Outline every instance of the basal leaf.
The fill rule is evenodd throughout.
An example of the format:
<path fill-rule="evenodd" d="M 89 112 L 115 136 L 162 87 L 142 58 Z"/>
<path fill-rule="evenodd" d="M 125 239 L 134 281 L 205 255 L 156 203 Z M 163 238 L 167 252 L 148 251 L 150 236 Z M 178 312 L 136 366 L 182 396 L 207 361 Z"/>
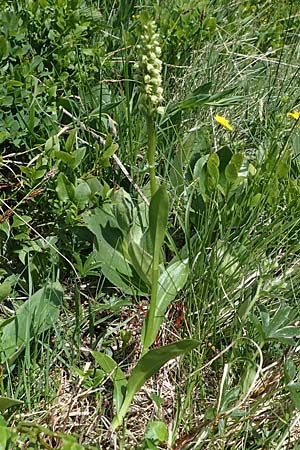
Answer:
<path fill-rule="evenodd" d="M 116 219 L 111 213 L 103 208 L 97 208 L 90 213 L 84 215 L 83 219 L 88 228 L 96 236 L 96 243 L 95 262 L 98 266 L 101 262 L 101 268 L 104 275 L 107 279 L 117 287 L 121 288 L 125 293 L 132 294 L 133 290 L 138 294 L 146 293 L 143 288 L 142 283 L 138 283 L 134 276 L 133 268 L 128 259 L 128 256 L 121 252 L 124 241 L 124 237 Z M 147 294 L 149 289 L 146 289 Z"/>
<path fill-rule="evenodd" d="M 162 323 L 164 319 L 165 313 L 168 307 L 171 302 L 176 296 L 179 290 L 183 288 L 190 272 L 188 264 L 188 260 L 187 259 L 183 261 L 178 261 L 174 263 L 165 270 L 161 275 L 159 279 L 159 283 L 157 295 L 157 302 L 155 314 L 153 324 L 149 333 L 148 340 L 149 338 L 149 347 L 155 341 L 157 334 Z M 143 333 L 145 332 L 145 326 L 144 324 Z"/>
<path fill-rule="evenodd" d="M 0 397 L 0 412 L 2 412 L 9 408 L 15 406 L 20 405 L 24 402 L 21 401 L 6 397 Z"/>
<path fill-rule="evenodd" d="M 133 265 L 135 270 L 140 277 L 146 285 L 151 286 L 151 274 L 152 260 L 153 262 L 152 256 L 148 253 L 139 245 L 132 239 L 131 239 L 128 246 L 128 250 L 132 265 Z"/>
<path fill-rule="evenodd" d="M 114 386 L 114 392 L 113 396 L 115 405 L 117 411 L 119 411 L 125 398 L 127 381 L 124 374 L 115 361 L 109 356 L 105 354 L 95 351 L 90 352 L 94 358 L 99 364 L 106 374 L 108 374 L 112 381 Z"/>
<path fill-rule="evenodd" d="M 199 346 L 199 341 L 187 339 L 152 350 L 148 351 L 138 362 L 128 379 L 126 396 L 122 406 L 118 413 L 113 420 L 112 425 L 113 429 L 116 429 L 122 422 L 125 416 L 135 394 L 145 383 L 149 378 L 153 375 L 168 361 L 184 354 Z"/>

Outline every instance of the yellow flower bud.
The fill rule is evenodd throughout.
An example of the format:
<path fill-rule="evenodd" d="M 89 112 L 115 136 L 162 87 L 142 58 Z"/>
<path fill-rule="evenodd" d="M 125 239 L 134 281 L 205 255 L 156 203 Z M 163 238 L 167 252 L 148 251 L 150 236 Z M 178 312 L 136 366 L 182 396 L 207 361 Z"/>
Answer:
<path fill-rule="evenodd" d="M 233 129 L 230 124 L 228 120 L 225 118 L 221 116 L 217 115 L 216 114 L 215 119 L 216 121 L 225 128 L 230 131 L 233 131 Z"/>
<path fill-rule="evenodd" d="M 287 116 L 292 118 L 296 120 L 299 120 L 300 118 L 300 112 L 296 110 L 295 110 L 291 112 L 289 112 L 288 111 Z"/>

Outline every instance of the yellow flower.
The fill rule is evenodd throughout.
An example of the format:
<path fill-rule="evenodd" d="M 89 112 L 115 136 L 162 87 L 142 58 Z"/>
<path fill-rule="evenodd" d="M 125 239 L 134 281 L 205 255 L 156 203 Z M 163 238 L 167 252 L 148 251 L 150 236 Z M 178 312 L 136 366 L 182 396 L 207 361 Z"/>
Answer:
<path fill-rule="evenodd" d="M 228 120 L 221 116 L 217 115 L 215 116 L 215 120 L 225 128 L 230 131 L 233 131 L 233 129 L 230 124 Z"/>
<path fill-rule="evenodd" d="M 299 120 L 300 116 L 300 112 L 296 110 L 295 110 L 291 112 L 289 112 L 288 111 L 287 116 L 292 118 L 296 120 Z"/>

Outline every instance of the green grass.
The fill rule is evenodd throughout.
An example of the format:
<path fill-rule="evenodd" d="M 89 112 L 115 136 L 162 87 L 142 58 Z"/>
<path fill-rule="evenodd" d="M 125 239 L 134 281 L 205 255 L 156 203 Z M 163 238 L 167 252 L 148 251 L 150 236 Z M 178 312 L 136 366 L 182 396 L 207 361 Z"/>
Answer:
<path fill-rule="evenodd" d="M 214 1 L 112 2 L 69 0 L 64 2 L 19 0 L 5 3 L 0 14 L 0 169 L 0 276 L 1 322 L 0 445 L 5 449 L 21 448 L 74 450 L 109 449 L 299 449 L 299 271 L 300 198 L 299 171 L 299 123 L 286 114 L 299 109 L 299 15 L 295 2 Z M 162 45 L 163 77 L 165 116 L 154 115 L 156 135 L 156 184 L 166 184 L 169 200 L 168 223 L 163 247 L 159 249 L 160 273 L 167 269 L 171 272 L 170 302 L 152 350 L 174 343 L 199 341 L 193 351 L 169 361 L 144 381 L 133 399 L 122 426 L 112 431 L 121 398 L 113 368 L 116 363 L 127 379 L 142 358 L 160 354 L 147 352 L 141 333 L 151 295 L 151 272 L 145 270 L 153 255 L 153 229 L 148 230 L 148 204 L 151 200 L 147 151 L 149 137 L 141 93 L 144 89 L 134 64 L 140 56 L 137 44 L 142 42 L 139 15 L 145 9 L 156 22 Z M 227 118 L 234 130 L 230 132 L 215 121 L 216 114 Z M 5 397 L 23 402 L 11 407 Z M 145 363 L 144 372 L 150 374 L 153 363 Z M 165 230 L 157 227 L 161 238 Z"/>

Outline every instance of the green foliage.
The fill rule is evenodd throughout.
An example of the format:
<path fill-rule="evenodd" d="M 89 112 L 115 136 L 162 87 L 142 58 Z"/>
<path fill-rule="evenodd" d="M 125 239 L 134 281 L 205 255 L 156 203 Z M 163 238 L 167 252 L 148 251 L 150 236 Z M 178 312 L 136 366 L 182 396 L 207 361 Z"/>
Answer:
<path fill-rule="evenodd" d="M 149 318 L 147 318 L 142 331 L 144 342 L 147 342 L 149 346 L 153 344 L 158 334 L 160 328 L 163 322 L 168 307 L 174 299 L 179 291 L 184 288 L 188 278 L 189 272 L 189 267 L 187 261 L 178 261 L 171 264 L 162 272 L 158 280 L 157 301 L 155 307 L 154 318 L 150 327 L 149 324 Z"/>
<path fill-rule="evenodd" d="M 116 407 L 116 415 L 112 422 L 113 430 L 121 425 L 132 401 L 134 396 L 150 377 L 156 373 L 164 364 L 170 360 L 186 353 L 198 346 L 200 342 L 193 340 L 183 340 L 176 343 L 161 347 L 156 349 L 150 350 L 141 358 L 133 369 L 127 381 L 122 371 L 112 359 L 106 355 L 96 352 L 91 353 L 103 369 L 111 378 L 114 384 L 114 399 Z"/>
<path fill-rule="evenodd" d="M 2 412 L 9 408 L 14 407 L 12 406 L 17 406 L 22 404 L 22 402 L 20 401 L 5 397 L 0 397 L 0 411 Z"/>
<path fill-rule="evenodd" d="M 298 337 L 300 333 L 300 327 L 292 325 L 298 315 L 296 311 L 292 308 L 287 305 L 281 304 L 271 319 L 269 313 L 263 305 L 260 310 L 260 320 L 254 314 L 251 319 L 253 322 L 259 333 L 261 338 L 264 342 L 270 340 L 276 340 L 284 344 L 293 344 Z"/>
<path fill-rule="evenodd" d="M 59 308 L 62 304 L 63 290 L 59 283 L 52 283 L 45 286 L 34 294 L 18 308 L 16 315 L 7 321 L 6 319 L 0 324 L 1 328 L 0 348 L 1 354 L 1 362 L 8 364 L 12 363 L 24 348 L 30 344 L 30 340 L 54 326 L 58 318 Z"/>
<path fill-rule="evenodd" d="M 158 445 L 167 442 L 168 436 L 168 432 L 165 423 L 164 423 L 160 421 L 150 421 L 147 426 L 147 430 L 145 431 L 143 449 L 150 449 L 154 450 L 158 448 L 156 445 Z"/>
<path fill-rule="evenodd" d="M 284 448 L 296 440 L 295 418 L 299 408 L 299 368 L 297 352 L 299 337 L 299 220 L 300 214 L 299 153 L 299 103 L 298 68 L 299 44 L 296 38 L 300 25 L 296 2 L 219 1 L 170 1 L 160 2 L 67 0 L 3 1 L 0 16 L 0 342 L 1 357 L 0 408 L 6 418 L 0 418 L 0 447 L 41 449 L 53 446 L 73 450 L 108 447 L 155 449 L 168 445 L 175 448 L 190 447 L 189 436 L 202 448 Z M 142 15 L 155 20 L 162 49 L 162 84 L 164 91 L 164 115 L 145 118 L 141 111 L 140 82 L 134 68 L 142 39 L 138 25 Z M 157 386 L 177 385 L 171 401 L 163 399 L 167 391 L 148 392 L 154 404 L 140 413 L 141 404 L 135 404 L 135 426 L 123 420 L 131 404 L 140 401 L 135 394 L 152 377 L 157 377 Z M 216 114 L 228 118 L 234 131 L 229 132 L 214 121 Z M 169 359 L 185 355 L 183 364 L 180 360 L 166 371 L 158 371 Z M 113 445 L 107 429 L 110 422 L 115 429 L 123 423 L 123 431 L 115 431 Z M 77 420 L 83 398 L 88 412 Z M 23 417 L 33 417 L 32 422 L 22 422 Z"/>

